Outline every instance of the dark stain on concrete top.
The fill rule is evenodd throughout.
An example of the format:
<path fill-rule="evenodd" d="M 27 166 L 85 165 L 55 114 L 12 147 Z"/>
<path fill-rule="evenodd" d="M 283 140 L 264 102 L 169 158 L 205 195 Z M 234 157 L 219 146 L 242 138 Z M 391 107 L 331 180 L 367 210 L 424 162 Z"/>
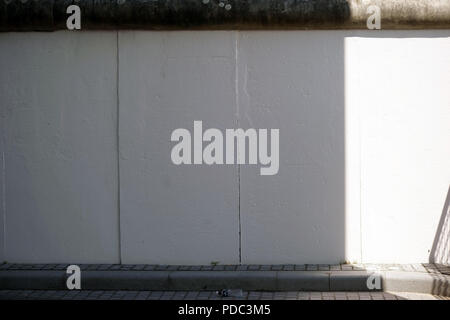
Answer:
<path fill-rule="evenodd" d="M 132 29 L 165 30 L 202 29 L 360 29 L 366 29 L 366 20 L 369 15 L 366 11 L 369 5 L 377 5 L 381 8 L 383 29 L 450 28 L 450 1 L 444 2 L 437 0 L 375 0 L 371 1 L 353 0 L 38 0 L 0 0 L 0 31 L 48 31 L 66 29 L 67 7 L 72 4 L 78 5 L 81 10 L 82 30 L 105 29 Z"/>

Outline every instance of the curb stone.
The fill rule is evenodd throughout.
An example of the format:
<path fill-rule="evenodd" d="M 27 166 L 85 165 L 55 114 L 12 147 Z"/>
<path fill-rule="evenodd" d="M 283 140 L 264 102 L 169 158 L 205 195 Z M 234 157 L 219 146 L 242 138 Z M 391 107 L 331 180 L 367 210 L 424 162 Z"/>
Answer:
<path fill-rule="evenodd" d="M 260 271 L 168 271 L 152 271 L 138 270 L 107 270 L 84 268 L 81 274 L 81 288 L 87 290 L 187 290 L 216 290 L 226 288 L 238 288 L 249 291 L 361 291 L 378 291 L 367 288 L 367 280 L 371 274 L 380 274 L 381 286 L 380 291 L 394 291 L 424 293 L 445 296 L 450 296 L 450 275 L 439 273 L 416 272 L 406 271 Z M 0 270 L 0 289 L 27 290 L 66 290 L 66 280 L 68 276 L 64 270 L 36 270 L 30 267 L 29 270 L 18 269 L 8 270 Z"/>

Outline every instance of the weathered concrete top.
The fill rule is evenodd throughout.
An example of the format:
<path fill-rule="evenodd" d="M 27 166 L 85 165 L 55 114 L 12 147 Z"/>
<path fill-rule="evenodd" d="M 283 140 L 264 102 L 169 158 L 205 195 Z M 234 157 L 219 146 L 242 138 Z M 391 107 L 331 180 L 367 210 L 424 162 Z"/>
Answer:
<path fill-rule="evenodd" d="M 367 18 L 372 14 L 367 11 L 370 6 L 375 5 L 380 8 L 381 18 L 381 29 L 433 29 L 450 28 L 450 0 L 0 0 L 0 31 L 52 31 L 66 28 L 66 20 L 71 15 L 65 12 L 70 4 L 77 4 L 81 10 L 81 30 L 104 29 L 146 29 L 150 30 L 203 29 L 367 29 Z"/>

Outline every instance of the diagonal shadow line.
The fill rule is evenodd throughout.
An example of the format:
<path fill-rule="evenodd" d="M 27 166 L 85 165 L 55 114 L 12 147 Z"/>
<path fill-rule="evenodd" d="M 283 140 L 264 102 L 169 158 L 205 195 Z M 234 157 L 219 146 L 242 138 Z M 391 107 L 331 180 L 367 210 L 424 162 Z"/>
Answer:
<path fill-rule="evenodd" d="M 450 264 L 450 245 L 449 247 L 450 239 L 450 185 L 449 187 L 445 203 L 443 208 L 442 213 L 438 227 L 435 236 L 432 248 L 429 257 L 429 262 L 431 263 Z"/>

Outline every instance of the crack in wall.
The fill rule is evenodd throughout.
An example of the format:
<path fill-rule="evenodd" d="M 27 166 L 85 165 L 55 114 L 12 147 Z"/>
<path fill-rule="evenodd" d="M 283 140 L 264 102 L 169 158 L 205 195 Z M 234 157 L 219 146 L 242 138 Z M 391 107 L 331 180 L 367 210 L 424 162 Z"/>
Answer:
<path fill-rule="evenodd" d="M 118 213 L 118 253 L 119 263 L 122 264 L 122 256 L 121 241 L 122 243 L 121 234 L 121 204 L 120 200 L 121 196 L 120 189 L 121 189 L 120 176 L 120 132 L 120 121 L 119 123 L 120 118 L 119 116 L 120 112 L 119 87 L 119 80 L 120 82 L 119 75 L 120 77 L 119 70 L 119 61 L 120 63 L 119 56 L 119 29 L 116 32 L 116 101 L 117 106 L 116 111 L 116 128 L 117 136 L 116 134 L 117 154 L 117 203 L 118 209 L 117 207 Z"/>
<path fill-rule="evenodd" d="M 238 59 L 239 53 L 239 31 L 235 31 L 235 92 L 236 114 L 236 126 L 239 127 L 239 117 L 240 113 L 239 96 L 239 57 Z M 241 216 L 241 209 L 240 204 L 241 190 L 241 186 L 240 184 L 241 180 L 240 165 L 238 160 L 237 162 L 238 198 L 238 224 L 239 246 L 239 264 L 242 264 L 242 239 Z M 239 160 L 239 151 L 237 154 Z"/>

